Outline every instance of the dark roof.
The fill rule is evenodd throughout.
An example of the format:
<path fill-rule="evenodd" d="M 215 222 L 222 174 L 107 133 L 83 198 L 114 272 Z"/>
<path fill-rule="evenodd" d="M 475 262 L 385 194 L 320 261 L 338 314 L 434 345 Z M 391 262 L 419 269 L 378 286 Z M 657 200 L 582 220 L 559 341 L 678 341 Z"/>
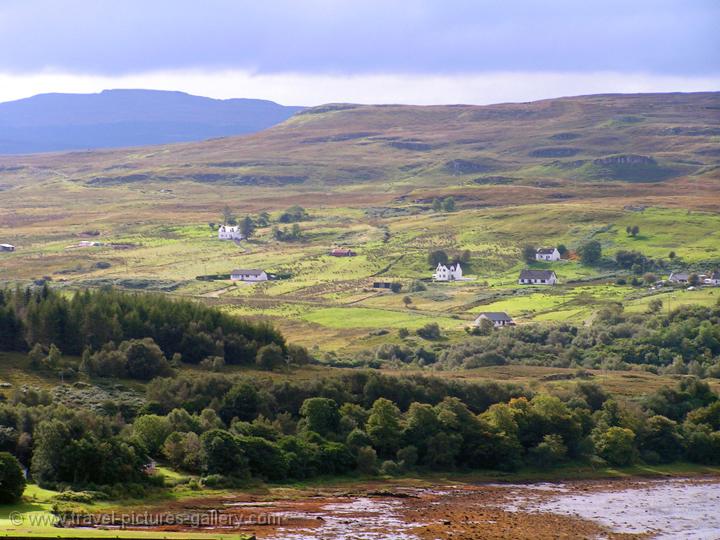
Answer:
<path fill-rule="evenodd" d="M 537 251 L 538 254 L 553 254 L 556 249 L 556 248 L 552 247 L 554 248 L 538 248 Z"/>
<path fill-rule="evenodd" d="M 533 280 L 543 279 L 547 280 L 554 276 L 555 276 L 555 272 L 551 270 L 539 270 L 523 269 L 520 274 L 520 279 L 535 279 Z"/>
<path fill-rule="evenodd" d="M 478 317 L 483 316 L 493 321 L 510 321 L 513 319 L 504 312 L 483 312 L 478 314 Z"/>
<path fill-rule="evenodd" d="M 236 270 L 232 270 L 231 275 L 260 275 L 265 272 L 263 271 L 265 270 L 253 269 L 234 269 Z"/>

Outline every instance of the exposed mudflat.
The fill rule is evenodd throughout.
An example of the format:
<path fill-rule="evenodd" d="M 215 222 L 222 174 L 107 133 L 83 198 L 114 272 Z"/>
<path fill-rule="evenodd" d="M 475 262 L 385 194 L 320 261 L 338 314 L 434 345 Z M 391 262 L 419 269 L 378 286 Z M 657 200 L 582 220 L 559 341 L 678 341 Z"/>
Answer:
<path fill-rule="evenodd" d="M 407 486 L 391 487 L 386 484 L 365 484 L 350 491 L 345 488 L 331 488 L 321 491 L 275 493 L 271 499 L 260 495 L 240 494 L 173 502 L 155 511 L 180 512 L 191 514 L 217 513 L 229 519 L 220 524 L 191 525 L 187 523 L 135 528 L 174 531 L 240 532 L 254 535 L 264 540 L 377 540 L 576 539 L 720 539 L 720 477 L 686 479 L 573 481 L 561 483 L 511 484 L 446 484 L 432 488 Z"/>

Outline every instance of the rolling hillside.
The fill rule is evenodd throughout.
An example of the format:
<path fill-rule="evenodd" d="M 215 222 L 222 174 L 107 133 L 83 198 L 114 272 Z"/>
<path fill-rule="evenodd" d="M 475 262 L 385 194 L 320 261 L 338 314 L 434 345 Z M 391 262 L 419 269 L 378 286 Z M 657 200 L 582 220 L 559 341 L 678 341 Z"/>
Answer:
<path fill-rule="evenodd" d="M 585 182 L 617 181 L 638 183 L 663 181 L 690 176 L 697 178 L 715 177 L 720 160 L 720 93 L 690 94 L 605 95 L 557 99 L 530 103 L 477 106 L 329 105 L 308 109 L 279 125 L 254 135 L 145 149 L 0 160 L 4 165 L 58 168 L 79 182 L 98 186 L 152 180 L 172 182 L 182 180 L 231 185 L 287 185 L 348 187 L 360 184 L 404 184 L 416 187 L 436 185 L 480 185 L 537 184 L 545 179 Z"/>
<path fill-rule="evenodd" d="M 97 94 L 44 94 L 11 102 L 0 103 L 0 154 L 18 154 L 79 149 L 133 146 L 203 140 L 208 138 L 257 132 L 284 121 L 303 107 L 287 107 L 265 100 L 243 99 L 218 100 L 176 92 L 145 90 L 107 90 Z"/>

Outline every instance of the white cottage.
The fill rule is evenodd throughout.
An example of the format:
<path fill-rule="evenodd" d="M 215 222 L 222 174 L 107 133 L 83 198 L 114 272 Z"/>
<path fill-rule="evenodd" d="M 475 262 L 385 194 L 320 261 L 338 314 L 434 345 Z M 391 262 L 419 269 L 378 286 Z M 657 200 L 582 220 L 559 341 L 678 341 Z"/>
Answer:
<path fill-rule="evenodd" d="M 0 251 L 4 251 L 11 252 L 15 251 L 15 247 L 16 246 L 9 244 L 2 243 L 4 244 L 0 244 Z"/>
<path fill-rule="evenodd" d="M 555 248 L 539 248 L 536 252 L 536 260 L 541 261 L 557 261 L 561 259 L 560 252 Z"/>
<path fill-rule="evenodd" d="M 543 285 L 553 285 L 557 283 L 557 277 L 554 271 L 548 270 L 537 270 L 525 269 L 521 271 L 518 281 L 519 284 L 524 285 L 538 284 Z"/>
<path fill-rule="evenodd" d="M 490 320 L 493 324 L 494 327 L 515 326 L 515 323 L 511 317 L 507 313 L 503 312 L 482 312 L 477 317 L 474 322 L 474 326 L 480 326 L 483 320 Z"/>
<path fill-rule="evenodd" d="M 463 276 L 462 269 L 459 263 L 453 265 L 447 266 L 439 263 L 434 273 L 431 278 L 436 281 L 448 281 L 461 280 Z"/>
<path fill-rule="evenodd" d="M 231 272 L 231 281 L 257 282 L 269 280 L 267 274 L 264 270 L 252 269 L 236 269 Z"/>
<path fill-rule="evenodd" d="M 240 231 L 239 226 L 221 225 L 218 230 L 218 238 L 221 240 L 241 240 L 244 238 Z"/>

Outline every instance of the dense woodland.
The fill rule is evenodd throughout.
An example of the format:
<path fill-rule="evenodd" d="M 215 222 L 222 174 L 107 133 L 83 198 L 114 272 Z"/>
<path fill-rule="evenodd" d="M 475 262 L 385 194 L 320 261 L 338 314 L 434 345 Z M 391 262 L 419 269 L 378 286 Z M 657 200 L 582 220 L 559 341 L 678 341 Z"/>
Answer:
<path fill-rule="evenodd" d="M 100 412 L 64 407 L 32 392 L 18 392 L 0 406 L 0 450 L 14 454 L 41 486 L 105 491 L 110 496 L 141 494 L 160 481 L 145 469 L 152 458 L 170 463 L 176 469 L 201 474 L 204 486 L 239 486 L 254 478 L 277 482 L 323 475 L 372 474 L 398 475 L 411 471 L 437 470 L 452 471 L 487 469 L 513 470 L 524 465 L 552 467 L 570 460 L 623 466 L 634 462 L 661 463 L 682 460 L 716 464 L 720 458 L 720 398 L 701 380 L 686 376 L 675 389 L 665 388 L 635 404 L 612 399 L 599 385 L 583 381 L 554 395 L 494 383 L 470 384 L 423 377 L 394 377 L 359 370 L 350 375 L 307 382 L 272 382 L 210 373 L 154 379 L 147 387 L 147 404 L 140 411 L 120 411 L 110 403 Z"/>
<path fill-rule="evenodd" d="M 83 368 L 90 374 L 102 376 L 126 376 L 143 379 L 168 373 L 168 360 L 193 364 L 221 359 L 223 364 L 252 364 L 266 358 L 268 364 L 283 363 L 289 352 L 282 335 L 269 325 L 244 321 L 196 302 L 174 300 L 162 295 L 122 293 L 111 289 L 85 290 L 68 296 L 45 287 L 33 289 L 0 290 L 0 351 L 31 351 L 31 357 L 41 357 L 49 367 L 55 367 L 58 354 L 83 356 Z"/>

